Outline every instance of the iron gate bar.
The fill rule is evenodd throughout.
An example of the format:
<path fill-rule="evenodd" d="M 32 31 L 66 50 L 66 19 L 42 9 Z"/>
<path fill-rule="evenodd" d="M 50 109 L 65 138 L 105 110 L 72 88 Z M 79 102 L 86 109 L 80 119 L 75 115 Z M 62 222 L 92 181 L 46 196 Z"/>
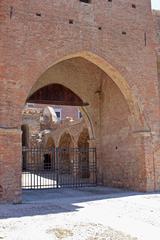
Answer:
<path fill-rule="evenodd" d="M 92 186 L 97 184 L 97 165 L 96 148 L 29 148 L 23 147 L 22 149 L 23 163 L 24 161 L 22 172 L 22 189 L 34 189 L 57 188 L 63 188 L 68 187 L 72 188 L 75 187 Z"/>

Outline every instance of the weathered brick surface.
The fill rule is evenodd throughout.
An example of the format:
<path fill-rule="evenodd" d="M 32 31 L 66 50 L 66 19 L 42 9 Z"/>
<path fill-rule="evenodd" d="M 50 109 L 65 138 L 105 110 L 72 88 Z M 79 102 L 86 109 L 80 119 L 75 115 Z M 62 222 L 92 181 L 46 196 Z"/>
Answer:
<path fill-rule="evenodd" d="M 63 84 L 79 95 L 82 99 L 90 104 L 86 109 L 89 126 L 92 136 L 96 138 L 98 158 L 98 179 L 107 185 L 127 187 L 139 190 L 151 190 L 160 189 L 159 129 L 159 83 L 157 77 L 157 60 L 155 52 L 156 43 L 153 19 L 149 0 L 134 1 L 136 8 L 132 8 L 133 1 L 116 0 L 111 3 L 103 0 L 93 0 L 91 4 L 85 4 L 75 0 L 52 1 L 34 0 L 0 0 L 0 53 L 1 57 L 0 64 L 0 137 L 1 156 L 0 161 L 0 195 L 2 200 L 14 201 L 19 199 L 20 191 L 21 142 L 19 130 L 21 126 L 22 112 L 25 102 L 31 92 L 48 83 L 58 83 Z M 69 19 L 73 19 L 73 24 L 69 24 Z"/>
<path fill-rule="evenodd" d="M 21 201 L 21 134 L 20 130 L 14 129 L 6 129 L 4 130 L 0 129 L 0 181 L 0 191 L 1 201 L 4 202 L 12 201 L 16 203 Z"/>
<path fill-rule="evenodd" d="M 153 18 L 155 26 L 156 42 L 156 51 L 157 57 L 158 75 L 158 80 L 160 83 L 160 11 L 153 11 Z M 160 154 L 159 140 L 159 136 L 154 136 L 154 154 L 155 158 L 154 160 L 156 181 L 155 182 L 155 186 L 156 190 L 158 188 L 159 190 L 160 182 L 160 162 L 159 158 Z"/>

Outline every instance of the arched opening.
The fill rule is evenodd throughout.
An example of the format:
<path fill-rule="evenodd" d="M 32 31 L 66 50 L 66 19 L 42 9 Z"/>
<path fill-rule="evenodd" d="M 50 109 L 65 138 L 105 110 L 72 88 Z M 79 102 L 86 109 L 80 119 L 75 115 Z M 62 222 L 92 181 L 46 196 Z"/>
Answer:
<path fill-rule="evenodd" d="M 52 137 L 48 137 L 48 139 L 46 145 L 46 151 L 44 155 L 43 154 L 44 158 L 44 162 L 43 160 L 44 166 L 44 170 L 51 170 L 55 171 L 55 143 Z"/>
<path fill-rule="evenodd" d="M 137 141 L 133 133 L 142 124 L 144 120 L 136 104 L 128 86 L 121 76 L 111 66 L 107 65 L 108 75 L 106 70 L 104 62 L 97 62 L 93 56 L 93 61 L 88 60 L 86 56 L 85 57 L 75 56 L 75 57 L 64 60 L 52 66 L 44 72 L 33 86 L 27 99 L 31 103 L 40 103 L 67 104 L 79 106 L 87 123 L 88 133 L 83 133 L 78 141 L 78 148 L 83 148 L 87 149 L 89 147 L 93 148 L 93 146 L 88 146 L 88 139 L 96 144 L 97 152 L 97 172 L 98 182 L 107 186 L 121 187 L 133 189 L 138 189 L 140 184 L 142 189 L 144 186 L 144 182 L 142 182 L 139 174 L 142 170 L 145 176 L 145 164 L 139 153 L 143 153 L 140 142 L 140 137 Z M 71 149 L 73 145 L 71 136 L 66 132 L 61 138 L 59 144 L 59 151 L 58 155 L 60 160 L 59 164 L 60 174 L 71 174 L 75 167 L 72 160 Z M 89 153 L 83 153 L 80 158 L 83 159 L 79 165 L 79 175 L 83 178 L 90 178 L 89 165 Z M 86 166 L 86 172 L 82 170 Z M 46 156 L 47 161 L 48 156 Z"/>
<path fill-rule="evenodd" d="M 114 82 L 119 89 L 120 91 L 123 95 L 129 107 L 130 111 L 134 116 L 135 126 L 135 128 L 139 129 L 140 128 L 144 128 L 148 129 L 149 128 L 144 115 L 141 109 L 138 104 L 136 97 L 133 94 L 131 88 L 130 88 L 128 83 L 121 73 L 110 63 L 105 59 L 97 55 L 92 52 L 86 51 L 82 51 L 80 52 L 72 53 L 57 59 L 53 62 L 53 59 L 48 63 L 45 64 L 45 71 L 39 71 L 37 76 L 38 80 L 36 79 L 35 83 L 31 88 L 30 92 L 27 97 L 28 98 L 34 92 L 41 87 L 47 85 L 46 82 L 58 82 L 53 79 L 53 81 L 49 80 L 50 77 L 51 79 L 51 69 L 54 70 L 54 67 L 57 66 L 62 63 L 70 61 L 79 59 L 83 59 L 86 62 L 90 63 L 101 70 L 104 73 Z M 47 79 L 42 83 L 41 81 L 45 74 L 49 75 L 47 76 L 48 80 Z M 87 70 L 87 66 L 86 64 L 86 68 Z M 67 71 L 65 71 L 66 75 Z"/>
<path fill-rule="evenodd" d="M 83 129 L 83 130 L 80 135 L 78 141 L 79 154 L 78 159 L 79 173 L 80 177 L 85 178 L 89 178 L 90 175 L 89 170 L 89 141 L 88 143 L 89 139 L 89 134 L 87 129 Z"/>
<path fill-rule="evenodd" d="M 65 133 L 61 136 L 59 144 L 59 160 L 60 158 L 59 166 L 59 170 L 60 174 L 71 174 L 73 169 L 72 154 L 71 148 L 73 148 L 73 144 L 72 139 L 69 133 Z"/>

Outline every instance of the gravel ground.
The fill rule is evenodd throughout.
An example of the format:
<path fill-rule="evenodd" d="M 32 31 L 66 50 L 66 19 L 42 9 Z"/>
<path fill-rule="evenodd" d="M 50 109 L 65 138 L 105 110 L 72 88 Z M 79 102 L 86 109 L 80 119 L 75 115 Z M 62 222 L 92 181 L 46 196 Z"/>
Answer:
<path fill-rule="evenodd" d="M 0 239 L 13 240 L 51 240 L 63 239 L 70 240 L 153 240 L 160 240 L 160 193 L 150 194 L 143 194 L 101 187 L 90 188 L 53 190 L 24 191 L 23 196 L 23 204 L 14 205 L 10 204 L 4 205 L 0 205 Z"/>

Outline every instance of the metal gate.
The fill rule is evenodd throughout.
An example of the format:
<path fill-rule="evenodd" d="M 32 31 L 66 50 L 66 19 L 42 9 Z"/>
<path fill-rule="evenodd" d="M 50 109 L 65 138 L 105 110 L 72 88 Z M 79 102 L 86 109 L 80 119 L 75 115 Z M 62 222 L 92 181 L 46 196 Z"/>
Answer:
<path fill-rule="evenodd" d="M 96 148 L 84 148 L 86 149 L 78 148 L 49 148 L 45 149 L 37 148 L 23 148 L 22 153 L 23 160 L 22 179 L 22 189 L 38 189 L 53 188 L 76 187 L 91 186 L 96 185 L 97 179 L 96 174 L 97 176 L 96 167 Z"/>

